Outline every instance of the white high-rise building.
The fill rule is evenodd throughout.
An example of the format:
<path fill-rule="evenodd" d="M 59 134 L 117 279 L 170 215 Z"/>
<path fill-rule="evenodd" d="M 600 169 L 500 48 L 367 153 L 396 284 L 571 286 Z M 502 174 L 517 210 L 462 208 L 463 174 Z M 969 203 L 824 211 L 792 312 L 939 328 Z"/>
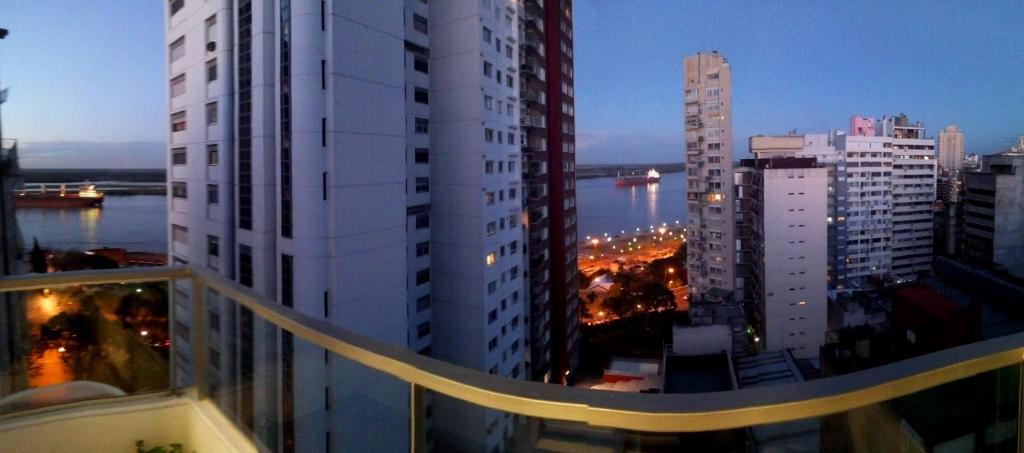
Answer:
<path fill-rule="evenodd" d="M 291 308 L 358 333 L 484 372 L 515 378 L 527 377 L 528 280 L 519 102 L 519 4 L 508 0 L 403 0 L 318 2 L 313 0 L 166 1 L 169 93 L 169 234 L 173 261 L 207 267 Z M 409 387 L 312 347 L 260 321 L 252 312 L 208 293 L 209 395 L 265 448 L 276 451 L 397 450 L 409 448 L 409 425 L 393 411 L 409 410 Z M 500 448 L 513 438 L 514 420 L 499 413 L 428 395 L 429 420 L 435 438 L 473 450 Z M 192 359 L 189 349 L 192 289 L 183 283 L 175 285 L 178 380 L 187 383 Z"/>
<path fill-rule="evenodd" d="M 965 157 L 965 147 L 964 134 L 957 125 L 950 125 L 940 131 L 938 139 L 938 162 L 940 167 L 944 170 L 951 172 L 958 172 L 963 170 Z"/>
<path fill-rule="evenodd" d="M 462 366 L 512 378 L 525 378 L 526 324 L 526 253 L 524 249 L 521 157 L 518 104 L 499 112 L 498 108 L 519 98 L 518 13 L 515 2 L 503 0 L 445 1 L 430 1 L 431 139 L 431 210 L 433 281 L 433 356 Z M 434 429 L 445 441 L 438 448 L 489 451 L 512 440 L 513 420 L 506 414 L 444 398 L 436 398 Z"/>
<path fill-rule="evenodd" d="M 853 286 L 873 275 L 887 275 L 891 273 L 892 259 L 892 157 L 891 140 L 882 136 L 845 134 L 836 136 L 835 146 L 842 153 L 846 168 L 846 218 L 837 217 L 836 222 L 846 222 L 846 280 L 848 285 Z"/>
<path fill-rule="evenodd" d="M 684 63 L 687 190 L 687 266 L 691 302 L 730 300 L 735 286 L 734 255 L 736 246 L 734 225 L 731 108 L 731 69 L 725 58 L 717 53 L 700 52 L 696 55 L 686 57 Z"/>
<path fill-rule="evenodd" d="M 828 225 L 826 221 L 828 206 L 829 169 L 818 164 L 814 158 L 777 157 L 763 158 L 755 152 L 758 159 L 743 161 L 736 173 L 744 175 L 739 179 L 749 182 L 741 204 L 749 207 L 743 220 L 751 232 L 751 246 L 747 278 L 756 313 L 754 318 L 765 350 L 789 349 L 796 358 L 817 358 L 827 330 L 827 297 Z"/>

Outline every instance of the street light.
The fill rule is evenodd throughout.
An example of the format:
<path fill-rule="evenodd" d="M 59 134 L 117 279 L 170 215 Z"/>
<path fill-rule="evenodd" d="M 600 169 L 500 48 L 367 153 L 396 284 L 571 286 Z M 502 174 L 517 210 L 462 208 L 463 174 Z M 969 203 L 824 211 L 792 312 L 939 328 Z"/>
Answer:
<path fill-rule="evenodd" d="M 592 239 L 591 242 L 593 244 L 594 248 L 594 254 L 595 256 L 598 255 L 598 248 L 597 248 L 600 241 L 599 240 L 595 238 L 596 239 Z"/>
<path fill-rule="evenodd" d="M 661 227 L 657 229 L 660 235 L 664 235 L 666 231 L 666 229 L 665 227 Z"/>
<path fill-rule="evenodd" d="M 674 268 L 670 267 L 666 270 L 665 278 L 666 280 L 666 285 L 669 285 L 671 280 L 670 280 L 668 275 L 674 273 Z"/>

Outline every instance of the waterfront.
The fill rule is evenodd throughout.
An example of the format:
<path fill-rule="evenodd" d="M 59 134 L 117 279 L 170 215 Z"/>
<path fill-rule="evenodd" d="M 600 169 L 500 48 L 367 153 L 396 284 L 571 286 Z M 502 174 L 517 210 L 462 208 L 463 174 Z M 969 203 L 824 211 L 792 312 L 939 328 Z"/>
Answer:
<path fill-rule="evenodd" d="M 685 173 L 671 173 L 663 175 L 659 184 L 619 187 L 615 187 L 615 178 L 599 178 L 576 180 L 578 240 L 582 241 L 587 235 L 615 234 L 621 231 L 633 231 L 637 228 L 645 229 L 664 223 L 673 224 L 677 221 L 681 224 L 685 224 Z"/>
<path fill-rule="evenodd" d="M 16 215 L 23 242 L 26 249 L 32 245 L 33 237 L 38 238 L 40 245 L 47 248 L 83 250 L 102 247 L 122 247 L 131 251 L 146 251 L 159 252 L 167 250 L 167 224 L 166 197 L 156 195 L 106 197 L 102 208 L 59 209 L 47 208 L 17 208 Z"/>
<path fill-rule="evenodd" d="M 165 196 L 142 195 L 138 196 L 107 196 L 102 208 L 74 209 L 48 209 L 32 208 L 18 209 L 16 213 L 24 244 L 30 248 L 33 237 L 37 237 L 43 247 L 84 250 L 101 247 L 121 247 L 135 251 L 164 251 L 167 247 L 167 223 L 166 200 Z M 623 230 L 634 231 L 638 227 L 645 229 L 663 223 L 685 223 L 685 173 L 671 173 L 663 175 L 660 184 L 616 188 L 614 178 L 595 178 L 578 180 L 576 185 L 577 203 L 578 236 L 581 240 L 588 235 L 612 234 Z"/>

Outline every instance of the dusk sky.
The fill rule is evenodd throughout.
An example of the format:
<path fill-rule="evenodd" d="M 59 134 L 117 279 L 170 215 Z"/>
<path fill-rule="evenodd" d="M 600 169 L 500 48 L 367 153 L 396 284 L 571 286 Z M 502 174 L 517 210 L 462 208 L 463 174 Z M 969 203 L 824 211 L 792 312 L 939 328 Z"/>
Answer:
<path fill-rule="evenodd" d="M 682 57 L 700 50 L 717 50 L 728 58 L 733 70 L 734 154 L 745 154 L 748 135 L 845 129 L 849 116 L 906 113 L 913 120 L 924 122 L 931 136 L 947 124 L 957 124 L 964 130 L 968 152 L 990 153 L 1009 147 L 1024 130 L 1024 39 L 1020 35 L 1024 3 L 1018 0 L 976 2 L 728 2 L 576 0 L 575 9 L 577 150 L 579 163 L 682 161 Z M 95 167 L 151 167 L 163 165 L 167 92 L 162 1 L 2 0 L 0 25 L 11 32 L 0 44 L 0 83 L 12 89 L 3 110 L 4 136 L 21 139 L 24 166 Z"/>

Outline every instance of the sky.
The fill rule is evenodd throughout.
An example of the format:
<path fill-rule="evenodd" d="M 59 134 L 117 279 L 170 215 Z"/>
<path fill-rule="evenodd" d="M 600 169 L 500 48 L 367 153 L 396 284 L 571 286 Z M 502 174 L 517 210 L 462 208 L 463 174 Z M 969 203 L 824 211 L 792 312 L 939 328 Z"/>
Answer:
<path fill-rule="evenodd" d="M 749 135 L 846 129 L 850 115 L 908 114 L 912 121 L 922 121 L 933 136 L 947 124 L 958 124 L 964 132 L 968 152 L 992 153 L 1010 146 L 1024 130 L 1024 39 L 1019 33 L 1024 19 L 1024 2 L 1017 0 L 974 2 L 929 1 L 773 2 L 646 0 L 575 0 L 575 48 L 577 160 L 581 163 L 638 163 L 677 162 L 683 160 L 683 56 L 713 49 L 727 57 L 733 70 L 733 155 L 744 156 Z M 164 165 L 167 84 L 162 0 L 1 0 L 0 25 L 11 33 L 0 45 L 0 84 L 11 89 L 9 100 L 3 107 L 3 136 L 20 139 L 24 167 L 158 167 Z"/>

